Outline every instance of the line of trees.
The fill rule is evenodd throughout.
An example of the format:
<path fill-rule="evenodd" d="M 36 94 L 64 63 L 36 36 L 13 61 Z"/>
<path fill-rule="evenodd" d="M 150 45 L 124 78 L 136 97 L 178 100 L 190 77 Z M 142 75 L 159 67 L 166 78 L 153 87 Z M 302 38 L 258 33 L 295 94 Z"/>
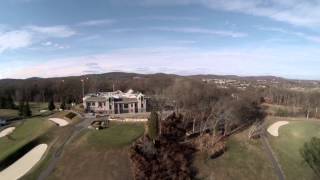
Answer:
<path fill-rule="evenodd" d="M 16 107 L 13 99 L 10 93 L 6 94 L 4 94 L 0 95 L 0 109 L 15 109 Z"/>
<path fill-rule="evenodd" d="M 130 157 L 133 165 L 134 175 L 134 179 L 149 179 L 153 180 L 164 179 L 191 179 L 194 177 L 195 173 L 191 166 L 192 162 L 192 157 L 195 150 L 192 145 L 185 143 L 181 143 L 185 138 L 185 132 L 183 120 L 183 116 L 174 113 L 161 122 L 161 133 L 155 135 L 156 140 L 149 138 L 150 134 L 138 140 L 130 149 Z"/>
<path fill-rule="evenodd" d="M 29 102 L 28 101 L 24 102 L 26 101 L 21 101 L 19 102 L 19 106 L 18 110 L 19 116 L 25 117 L 29 117 L 32 116 L 32 112 L 30 108 Z"/>

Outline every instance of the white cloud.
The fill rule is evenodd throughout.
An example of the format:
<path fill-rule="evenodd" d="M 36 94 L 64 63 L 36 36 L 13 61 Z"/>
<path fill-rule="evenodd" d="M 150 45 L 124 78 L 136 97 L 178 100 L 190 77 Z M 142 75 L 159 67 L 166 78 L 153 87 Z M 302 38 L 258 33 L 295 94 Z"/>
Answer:
<path fill-rule="evenodd" d="M 320 43 L 320 36 L 314 35 L 310 35 L 302 32 L 292 31 L 286 29 L 275 27 L 266 27 L 258 26 L 257 28 L 260 30 L 266 31 L 270 31 L 275 32 L 286 34 L 296 36 L 307 40 L 310 41 L 318 43 Z"/>
<path fill-rule="evenodd" d="M 288 77 L 299 77 L 299 75 L 304 75 L 304 77 L 315 77 L 319 79 L 318 73 L 318 69 L 313 60 L 320 58 L 320 52 L 316 49 L 298 47 L 286 49 L 280 48 L 266 49 L 247 47 L 249 48 L 222 49 L 204 50 L 193 48 L 185 47 L 180 47 L 133 48 L 127 49 L 114 50 L 109 53 L 59 59 L 54 59 L 48 60 L 43 63 L 34 64 L 29 67 L 24 67 L 4 75 L 8 77 L 22 78 L 38 76 L 43 77 L 66 76 L 83 74 L 91 72 L 98 73 L 108 72 L 117 70 L 129 72 L 152 73 L 159 72 L 185 74 L 227 74 L 250 75 L 276 75 Z M 308 69 L 308 71 L 302 72 L 301 69 Z M 300 62 L 302 64 L 297 66 Z"/>
<path fill-rule="evenodd" d="M 32 36 L 29 32 L 21 30 L 19 31 L 14 31 L 0 32 L 0 53 L 1 53 L 6 50 L 11 50 L 26 47 L 32 44 Z"/>
<path fill-rule="evenodd" d="M 189 17 L 185 16 L 187 17 L 177 16 L 140 16 L 142 17 L 138 17 L 137 19 L 146 20 L 156 20 L 171 21 L 177 21 L 181 20 L 186 21 L 191 21 L 200 20 L 200 18 L 194 17 Z"/>
<path fill-rule="evenodd" d="M 248 36 L 247 34 L 242 32 L 238 32 L 223 30 L 219 30 L 203 28 L 193 27 L 148 27 L 144 28 L 122 28 L 109 30 L 112 32 L 120 32 L 118 33 L 125 32 L 145 31 L 162 31 L 166 32 L 185 33 L 204 34 L 208 35 L 221 36 L 227 37 L 240 38 Z"/>
<path fill-rule="evenodd" d="M 232 37 L 237 38 L 246 37 L 247 35 L 246 33 L 229 31 L 223 30 L 216 30 L 203 28 L 191 27 L 176 28 L 166 27 L 157 27 L 155 28 L 151 28 L 152 30 L 165 31 L 171 32 L 186 33 L 195 33 L 212 35 L 221 36 Z"/>
<path fill-rule="evenodd" d="M 142 3 L 144 5 L 190 5 L 194 4 L 199 5 L 199 4 L 212 9 L 219 10 L 235 12 L 243 13 L 251 15 L 267 17 L 272 19 L 278 21 L 289 23 L 295 25 L 310 27 L 320 27 L 320 1 L 314 0 L 255 0 L 161 0 L 163 1 L 155 0 L 143 0 Z"/>
<path fill-rule="evenodd" d="M 70 46 L 58 44 L 59 43 L 55 43 L 51 41 L 47 41 L 42 43 L 41 44 L 47 48 L 56 49 L 65 49 L 70 48 Z"/>
<path fill-rule="evenodd" d="M 50 41 L 48 41 L 41 44 L 44 46 L 51 46 L 52 44 L 52 42 Z"/>
<path fill-rule="evenodd" d="M 92 20 L 79 23 L 78 26 L 98 26 L 109 25 L 115 23 L 115 20 L 109 19 L 99 19 L 97 20 Z"/>
<path fill-rule="evenodd" d="M 74 30 L 67 26 L 59 25 L 61 26 L 29 26 L 26 28 L 36 33 L 44 34 L 45 35 L 51 37 L 65 38 L 68 37 L 75 35 L 77 33 Z"/>
<path fill-rule="evenodd" d="M 48 27 L 36 26 L 33 25 L 31 26 L 22 27 L 22 28 L 18 30 L 13 30 L 8 26 L 1 26 L 0 29 L 0 53 L 3 53 L 4 51 L 23 48 L 28 47 L 34 44 L 36 44 L 42 41 L 46 41 L 40 44 L 46 46 L 57 47 L 55 48 L 61 49 L 65 49 L 70 47 L 57 44 L 53 44 L 50 40 L 49 42 L 48 39 L 53 38 L 64 38 L 72 36 L 76 34 L 74 30 L 67 26 L 46 26 Z"/>

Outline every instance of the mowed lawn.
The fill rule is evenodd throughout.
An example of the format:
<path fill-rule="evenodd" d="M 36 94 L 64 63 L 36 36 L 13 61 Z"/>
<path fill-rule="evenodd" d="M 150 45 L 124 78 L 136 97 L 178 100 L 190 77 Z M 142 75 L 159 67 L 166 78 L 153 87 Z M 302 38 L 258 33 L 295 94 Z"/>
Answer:
<path fill-rule="evenodd" d="M 8 156 L 15 152 L 28 143 L 45 133 L 52 125 L 51 123 L 47 121 L 47 118 L 43 118 L 37 117 L 38 118 L 33 118 L 27 119 L 17 125 L 17 126 L 13 133 L 6 137 L 0 138 L 0 162 L 6 158 Z"/>
<path fill-rule="evenodd" d="M 278 179 L 274 172 L 271 162 L 267 156 L 260 140 L 248 140 L 248 131 L 245 131 L 230 137 L 227 142 L 228 150 L 221 156 L 215 159 L 208 159 L 206 155 L 202 153 L 197 154 L 194 161 L 194 165 L 198 172 L 197 179 L 206 179 L 210 180 L 212 179 L 235 180 L 257 180 L 255 179 L 263 180 Z"/>
<path fill-rule="evenodd" d="M 113 122 L 112 124 L 111 122 L 111 127 L 107 129 L 99 131 L 91 131 L 86 134 L 86 140 L 89 146 L 95 147 L 98 148 L 121 148 L 125 146 L 129 145 L 138 138 L 143 135 L 144 131 L 144 125 L 141 123 L 119 123 Z"/>
<path fill-rule="evenodd" d="M 103 130 L 87 130 L 81 134 L 81 135 L 65 148 L 62 158 L 60 159 L 54 172 L 50 175 L 49 179 L 58 179 L 60 180 L 75 179 L 79 180 L 92 179 L 93 176 L 95 180 L 114 179 L 132 179 L 130 161 L 128 151 L 129 146 L 138 138 L 144 134 L 144 124 L 140 123 L 111 123 L 111 127 Z"/>
<path fill-rule="evenodd" d="M 311 168 L 307 165 L 300 154 L 299 150 L 303 147 L 304 143 L 308 141 L 313 137 L 320 137 L 320 122 L 314 121 L 310 121 L 304 120 L 306 121 L 289 121 L 289 124 L 284 126 L 280 127 L 279 132 L 279 136 L 277 137 L 269 136 L 269 140 L 272 147 L 278 157 L 279 160 L 287 179 L 294 180 L 306 180 L 319 179 L 320 177 L 316 177 L 314 173 Z"/>

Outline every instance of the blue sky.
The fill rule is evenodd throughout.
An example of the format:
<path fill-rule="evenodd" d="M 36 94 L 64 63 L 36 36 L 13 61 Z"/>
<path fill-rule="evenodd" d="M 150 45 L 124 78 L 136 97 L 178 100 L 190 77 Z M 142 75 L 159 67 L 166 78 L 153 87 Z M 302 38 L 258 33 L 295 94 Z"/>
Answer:
<path fill-rule="evenodd" d="M 301 79 L 320 79 L 320 4 L 320 0 L 172 0 L 26 0 L 1 0 L 0 5 L 0 78 L 19 78 L 64 76 L 115 71 L 122 71 L 144 73 L 154 73 L 158 72 L 173 73 L 184 75 L 195 74 L 225 74 L 248 75 L 273 75 Z"/>

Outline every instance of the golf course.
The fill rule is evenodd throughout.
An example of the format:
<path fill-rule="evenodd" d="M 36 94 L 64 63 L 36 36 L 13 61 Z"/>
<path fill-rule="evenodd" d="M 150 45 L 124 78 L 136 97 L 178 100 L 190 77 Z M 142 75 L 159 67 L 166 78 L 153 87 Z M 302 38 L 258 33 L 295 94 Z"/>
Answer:
<path fill-rule="evenodd" d="M 207 158 L 207 155 L 202 153 L 198 153 L 195 159 L 194 164 L 198 171 L 197 179 L 209 179 L 214 178 L 231 180 L 236 179 L 255 179 L 259 176 L 259 179 L 277 179 L 274 168 L 266 153 L 266 150 L 263 146 L 260 140 L 248 140 L 248 130 L 246 130 L 233 136 L 228 139 L 227 144 L 228 149 L 223 155 L 215 159 Z M 274 128 L 278 131 L 276 136 L 267 131 L 267 138 L 278 162 L 283 171 L 285 179 L 296 180 L 314 180 L 319 179 L 313 171 L 304 160 L 300 154 L 300 150 L 303 146 L 305 142 L 309 141 L 313 137 L 320 137 L 320 120 L 308 120 L 304 118 L 293 118 L 275 117 L 271 116 L 266 118 L 266 128 L 275 125 L 279 127 Z"/>
<path fill-rule="evenodd" d="M 290 119 L 289 124 L 282 126 L 279 130 L 279 137 L 269 136 L 269 141 L 275 153 L 278 158 L 287 179 L 306 180 L 315 179 L 319 179 L 308 165 L 304 160 L 300 154 L 300 150 L 303 146 L 305 142 L 309 141 L 313 137 L 320 137 L 320 121 L 316 120 L 312 120 L 300 119 Z M 280 119 L 280 118 L 275 119 L 270 120 L 275 121 Z M 281 119 L 286 119 L 282 118 Z"/>
<path fill-rule="evenodd" d="M 132 179 L 130 160 L 128 153 L 129 147 L 133 142 L 144 134 L 144 123 L 134 122 L 111 122 L 108 128 L 99 131 L 87 128 L 86 120 L 76 115 L 66 111 L 41 114 L 15 122 L 5 129 L 2 129 L 4 135 L 0 139 L 0 159 L 2 172 L 11 172 L 5 168 L 13 164 L 20 159 L 28 159 L 22 155 L 26 154 L 39 144 L 43 144 L 47 147 L 43 152 L 43 156 L 37 157 L 40 161 L 34 161 L 34 166 L 27 168 L 28 172 L 23 175 L 21 179 L 27 180 L 36 179 L 44 172 L 48 171 L 50 175 L 45 178 L 53 179 L 68 179 L 72 178 L 83 179 L 87 179 L 94 176 L 97 179 Z M 257 176 L 262 180 L 276 179 L 278 178 L 274 165 L 268 156 L 266 148 L 260 139 L 248 139 L 249 128 L 234 135 L 229 137 L 227 141 L 227 150 L 224 154 L 217 158 L 211 160 L 204 152 L 197 152 L 193 162 L 193 167 L 197 170 L 197 174 L 196 178 L 203 179 L 210 179 L 214 178 L 230 180 L 236 179 L 245 180 L 254 180 Z M 283 173 L 285 179 L 309 180 L 318 179 L 316 175 L 301 156 L 300 151 L 305 142 L 309 141 L 313 137 L 320 137 L 320 121 L 313 119 L 268 116 L 265 121 L 266 137 Z M 16 111 L 12 110 L 0 110 L 1 116 L 7 118 L 14 118 Z M 56 119 L 63 120 L 69 124 L 65 126 L 59 126 L 59 123 L 51 121 Z M 74 136 L 73 132 L 81 126 L 82 130 Z M 51 165 L 53 167 L 49 172 L 48 170 Z M 39 105 L 33 105 L 33 107 L 39 107 Z M 70 115 L 72 119 L 67 118 Z M 56 157 L 58 152 L 59 158 Z M 85 167 L 86 171 L 82 171 Z"/>

